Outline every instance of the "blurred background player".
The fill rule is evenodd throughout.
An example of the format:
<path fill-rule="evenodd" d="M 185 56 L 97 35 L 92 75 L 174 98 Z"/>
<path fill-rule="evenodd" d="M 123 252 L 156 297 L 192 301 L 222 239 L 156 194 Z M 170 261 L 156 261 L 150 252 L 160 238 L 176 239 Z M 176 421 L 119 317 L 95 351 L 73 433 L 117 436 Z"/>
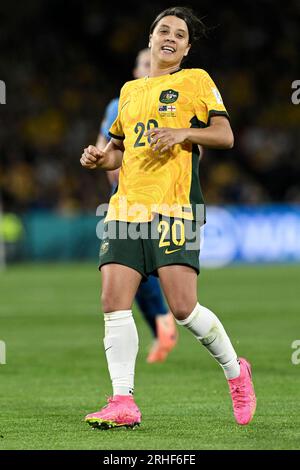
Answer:
<path fill-rule="evenodd" d="M 175 347 L 177 340 L 177 332 L 176 327 L 172 313 L 168 310 L 163 297 L 158 279 L 153 276 L 149 276 L 147 281 L 141 283 L 135 298 L 140 309 L 154 336 L 154 340 L 147 358 L 148 363 L 160 362 L 164 361 L 169 353 Z M 96 146 L 102 150 L 105 146 L 110 138 L 108 133 L 110 128 L 117 117 L 119 98 L 114 98 L 107 106 L 103 120 L 101 124 Z M 148 75 L 150 70 L 150 49 L 142 49 L 137 55 L 135 67 L 133 71 L 133 77 L 137 79 Z M 112 188 L 113 194 L 118 184 L 119 173 L 119 169 L 107 172 L 107 176 Z"/>

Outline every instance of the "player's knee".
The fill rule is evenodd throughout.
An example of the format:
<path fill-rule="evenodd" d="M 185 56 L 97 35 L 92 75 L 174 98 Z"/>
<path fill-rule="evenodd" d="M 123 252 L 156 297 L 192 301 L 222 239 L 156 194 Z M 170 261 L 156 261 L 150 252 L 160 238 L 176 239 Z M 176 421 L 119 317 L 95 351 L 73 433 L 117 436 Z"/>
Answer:
<path fill-rule="evenodd" d="M 131 308 L 128 303 L 126 298 L 125 299 L 117 293 L 115 293 L 110 290 L 104 290 L 101 295 L 101 299 L 102 309 L 104 313 L 108 313 L 113 312 L 119 310 L 127 310 Z"/>
<path fill-rule="evenodd" d="M 174 299 L 171 306 L 171 310 L 174 316 L 177 320 L 183 320 L 187 318 L 190 315 L 194 308 L 197 302 L 197 300 L 193 300 L 189 298 L 187 299 L 183 297 L 181 297 L 177 299 Z"/>
<path fill-rule="evenodd" d="M 187 318 L 191 312 L 189 310 L 184 304 L 178 303 L 173 306 L 172 311 L 173 314 L 177 320 L 183 320 Z"/>
<path fill-rule="evenodd" d="M 115 307 L 115 301 L 113 296 L 108 293 L 110 292 L 103 291 L 101 295 L 101 301 L 103 312 L 106 313 L 111 312 L 116 310 Z"/>

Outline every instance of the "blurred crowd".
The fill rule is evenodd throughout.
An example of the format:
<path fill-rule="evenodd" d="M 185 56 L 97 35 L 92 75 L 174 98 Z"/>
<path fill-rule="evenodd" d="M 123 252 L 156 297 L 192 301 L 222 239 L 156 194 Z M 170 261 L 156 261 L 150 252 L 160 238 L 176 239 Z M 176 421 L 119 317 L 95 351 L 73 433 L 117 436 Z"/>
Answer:
<path fill-rule="evenodd" d="M 19 4 L 0 4 L 0 50 L 1 58 L 0 79 L 6 82 L 7 104 L 0 106 L 0 194 L 5 211 L 21 212 L 35 210 L 53 210 L 61 213 L 94 212 L 99 203 L 106 202 L 109 196 L 110 188 L 104 173 L 84 170 L 78 161 L 85 146 L 96 142 L 101 120 L 108 101 L 117 95 L 123 83 L 130 79 L 137 51 L 146 46 L 150 24 L 159 11 L 173 4 L 161 1 L 146 5 L 131 1 L 121 5 L 112 13 L 110 4 L 99 1 L 30 1 Z M 213 4 L 207 0 L 195 3 L 194 7 L 208 27 L 208 37 L 201 40 L 185 66 L 205 68 L 217 83 L 229 112 L 235 136 L 235 148 L 228 151 L 206 150 L 200 164 L 200 176 L 207 203 L 215 204 L 232 203 L 258 204 L 268 202 L 300 202 L 300 105 L 291 104 L 292 81 L 300 79 L 298 65 L 299 46 L 300 2 L 291 0 L 283 6 L 280 1 L 262 0 L 255 2 L 244 0 L 237 4 Z"/>

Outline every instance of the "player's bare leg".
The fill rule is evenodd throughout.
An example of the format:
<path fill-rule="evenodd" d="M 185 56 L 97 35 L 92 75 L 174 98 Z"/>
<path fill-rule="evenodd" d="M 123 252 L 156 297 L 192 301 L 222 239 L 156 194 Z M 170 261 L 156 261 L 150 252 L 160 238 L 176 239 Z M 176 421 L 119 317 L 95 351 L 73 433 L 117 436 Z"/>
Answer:
<path fill-rule="evenodd" d="M 134 298 L 137 290 L 142 278 L 141 274 L 132 268 L 122 265 L 114 263 L 109 263 L 101 267 L 102 281 L 102 293 L 101 297 L 102 309 L 104 313 L 111 312 L 118 310 L 124 310 L 131 309 Z"/>
<path fill-rule="evenodd" d="M 85 419 L 90 425 L 104 429 L 123 426 L 133 427 L 141 422 L 141 414 L 133 399 L 134 375 L 135 362 L 138 350 L 138 336 L 131 309 L 134 298 L 142 277 L 137 271 L 126 266 L 115 264 L 107 264 L 101 267 L 102 277 L 102 301 L 105 323 L 105 333 L 104 344 L 108 366 L 113 388 L 113 396 L 108 399 L 108 405 L 98 412 L 87 415 Z"/>
<path fill-rule="evenodd" d="M 197 276 L 195 270 L 190 267 L 182 265 L 172 265 L 170 266 L 166 266 L 158 269 L 158 273 L 161 284 L 171 311 L 172 311 L 177 320 L 185 320 L 194 308 L 197 302 Z"/>
<path fill-rule="evenodd" d="M 240 424 L 248 424 L 251 420 L 255 412 L 256 402 L 254 390 L 251 378 L 251 371 L 250 364 L 243 358 L 238 359 L 235 351 L 223 326 L 215 314 L 211 311 L 198 303 L 197 296 L 197 275 L 194 269 L 190 267 L 182 265 L 170 265 L 158 269 L 160 281 L 171 310 L 176 318 L 177 323 L 189 329 L 217 361 L 223 369 L 229 385 L 236 421 Z"/>

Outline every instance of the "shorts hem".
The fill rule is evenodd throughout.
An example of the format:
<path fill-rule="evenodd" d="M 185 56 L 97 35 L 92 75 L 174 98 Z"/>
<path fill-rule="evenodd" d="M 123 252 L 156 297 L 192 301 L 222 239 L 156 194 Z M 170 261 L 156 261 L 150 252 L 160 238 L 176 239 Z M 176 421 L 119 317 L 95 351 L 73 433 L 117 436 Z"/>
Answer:
<path fill-rule="evenodd" d="M 106 261 L 104 262 L 99 264 L 98 266 L 98 270 L 101 271 L 101 267 L 108 264 L 117 264 L 128 267 L 135 270 L 136 271 L 140 274 L 141 274 L 144 279 L 148 279 L 148 274 L 147 274 L 143 272 L 135 266 L 128 263 L 118 261 Z"/>
<path fill-rule="evenodd" d="M 158 276 L 157 270 L 162 267 L 174 265 L 181 265 L 190 267 L 194 269 L 199 276 L 200 272 L 200 266 L 196 267 L 196 266 L 192 264 L 187 262 L 182 262 L 173 261 L 169 262 L 165 262 L 167 263 L 162 262 L 162 263 L 157 265 L 153 271 L 154 275 L 156 275 Z M 151 274 L 153 273 L 148 273 Z"/>

